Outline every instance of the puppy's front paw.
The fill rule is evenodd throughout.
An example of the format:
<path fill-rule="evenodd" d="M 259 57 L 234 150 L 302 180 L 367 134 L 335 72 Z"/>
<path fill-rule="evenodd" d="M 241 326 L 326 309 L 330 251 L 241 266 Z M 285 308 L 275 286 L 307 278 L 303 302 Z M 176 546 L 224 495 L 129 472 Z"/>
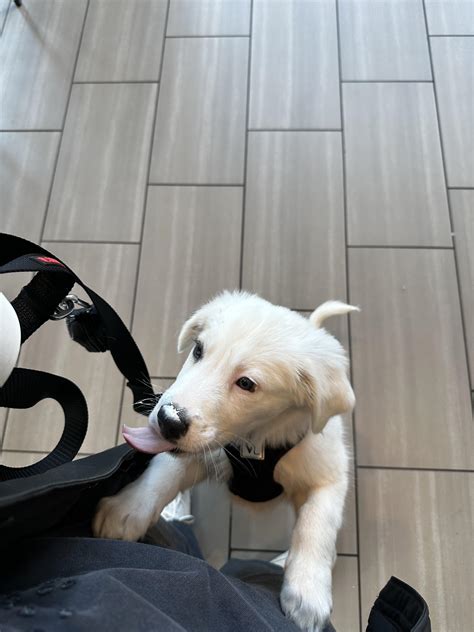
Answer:
<path fill-rule="evenodd" d="M 153 521 L 154 513 L 153 508 L 149 507 L 142 499 L 138 498 L 139 494 L 134 494 L 132 489 L 126 488 L 115 496 L 102 498 L 98 505 L 92 524 L 92 529 L 95 537 L 125 540 L 130 541 L 135 541 L 144 536 L 148 528 Z"/>
<path fill-rule="evenodd" d="M 297 570 L 287 568 L 280 598 L 282 608 L 287 617 L 293 621 L 300 629 L 306 632 L 322 632 L 329 619 L 332 608 L 331 579 L 331 569 L 321 569 L 315 572 L 307 568 L 307 564 Z"/>

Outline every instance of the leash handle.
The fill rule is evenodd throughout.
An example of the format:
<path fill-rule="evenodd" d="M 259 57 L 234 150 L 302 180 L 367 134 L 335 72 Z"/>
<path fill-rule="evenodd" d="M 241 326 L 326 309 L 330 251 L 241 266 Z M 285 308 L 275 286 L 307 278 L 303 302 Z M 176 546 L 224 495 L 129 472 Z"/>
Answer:
<path fill-rule="evenodd" d="M 35 464 L 26 467 L 14 468 L 0 465 L 0 482 L 14 478 L 21 478 L 45 472 L 49 469 L 70 461 L 76 456 L 86 435 L 88 423 L 88 413 L 86 401 L 81 391 L 74 383 L 67 379 L 56 375 L 31 369 L 15 368 L 5 384 L 0 390 L 0 406 L 23 409 L 32 407 L 40 401 L 47 398 L 55 399 L 60 405 L 64 413 L 65 420 L 62 435 L 57 445 L 50 454 Z"/>

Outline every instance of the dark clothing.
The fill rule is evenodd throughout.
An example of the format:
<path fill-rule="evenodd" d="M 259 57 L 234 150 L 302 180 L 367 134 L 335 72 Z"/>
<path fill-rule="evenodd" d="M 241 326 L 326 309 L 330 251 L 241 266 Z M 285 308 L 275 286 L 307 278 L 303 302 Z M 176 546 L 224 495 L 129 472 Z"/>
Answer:
<path fill-rule="evenodd" d="M 160 542 L 160 547 L 148 544 L 74 537 L 37 538 L 26 543 L 2 569 L 0 586 L 0 627 L 2 632 L 34 630 L 47 632 L 80 631 L 175 631 L 298 631 L 297 627 L 284 616 L 278 603 L 283 573 L 281 568 L 268 562 L 231 560 L 219 571 L 208 565 L 201 557 L 198 545 L 190 527 L 179 523 L 168 523 L 161 520 L 149 534 L 149 541 Z M 327 632 L 334 631 L 328 624 Z"/>

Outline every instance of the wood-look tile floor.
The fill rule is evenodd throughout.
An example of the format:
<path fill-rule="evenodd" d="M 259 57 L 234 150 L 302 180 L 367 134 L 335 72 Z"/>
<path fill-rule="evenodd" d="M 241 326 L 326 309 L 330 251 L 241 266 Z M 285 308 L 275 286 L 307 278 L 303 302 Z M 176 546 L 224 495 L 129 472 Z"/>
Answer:
<path fill-rule="evenodd" d="M 334 622 L 339 632 L 363 631 L 370 606 L 391 573 L 409 581 L 428 599 L 435 632 L 470 632 L 474 627 L 469 585 L 473 585 L 472 543 L 473 465 L 472 398 L 474 359 L 474 67 L 474 0 L 25 0 L 20 11 L 11 0 L 0 0 L 0 230 L 19 234 L 56 252 L 118 309 L 142 348 L 158 391 L 175 377 L 183 360 L 175 353 L 176 337 L 185 315 L 222 288 L 243 288 L 305 313 L 330 297 L 360 304 L 361 314 L 328 325 L 349 349 L 358 407 L 347 423 L 348 442 L 353 443 L 354 474 L 334 574 Z M 19 364 L 59 372 L 78 381 L 88 399 L 92 418 L 82 453 L 92 453 L 120 442 L 120 423 L 144 423 L 130 411 L 131 397 L 109 358 L 87 356 L 69 341 L 62 325 L 50 323 L 23 348 Z M 204 482 L 193 491 L 197 535 L 210 562 L 218 567 L 231 555 L 267 559 L 287 547 L 294 517 L 285 503 L 272 503 L 259 515 L 232 502 L 222 488 Z M 32 463 L 54 445 L 62 428 L 59 410 L 46 402 L 36 411 L 0 411 L 0 461 L 11 466 Z M 0 289 L 11 298 L 26 278 L 0 278 Z"/>

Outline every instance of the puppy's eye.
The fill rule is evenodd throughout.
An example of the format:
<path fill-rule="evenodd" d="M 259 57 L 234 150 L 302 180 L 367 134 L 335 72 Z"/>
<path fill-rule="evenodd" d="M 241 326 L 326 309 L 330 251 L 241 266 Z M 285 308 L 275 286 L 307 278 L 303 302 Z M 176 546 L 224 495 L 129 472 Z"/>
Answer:
<path fill-rule="evenodd" d="M 200 360 L 202 358 L 203 354 L 203 346 L 201 342 L 199 341 L 195 341 L 195 345 L 193 351 L 193 356 L 196 361 Z"/>
<path fill-rule="evenodd" d="M 251 392 L 255 392 L 256 384 L 249 378 L 244 376 L 240 378 L 236 381 L 236 385 L 243 390 Z"/>

